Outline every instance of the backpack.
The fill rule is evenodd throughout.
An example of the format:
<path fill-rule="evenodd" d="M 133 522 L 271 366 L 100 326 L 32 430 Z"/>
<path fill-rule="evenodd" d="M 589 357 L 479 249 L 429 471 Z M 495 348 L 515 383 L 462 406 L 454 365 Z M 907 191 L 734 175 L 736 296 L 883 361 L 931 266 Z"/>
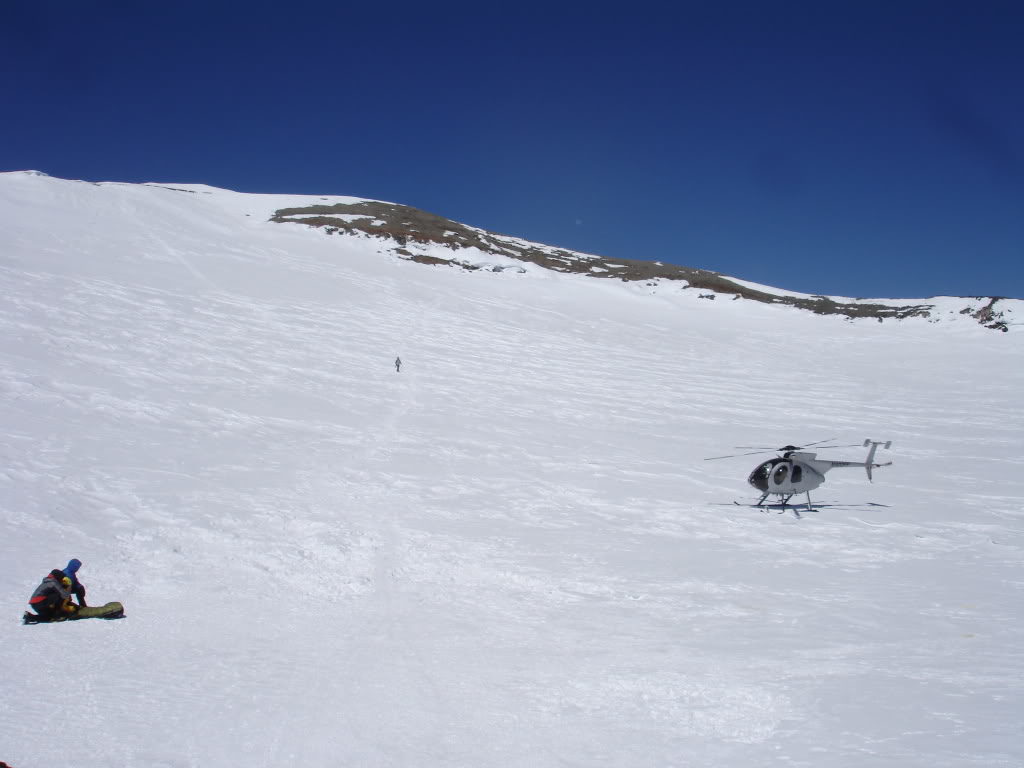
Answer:
<path fill-rule="evenodd" d="M 71 581 L 58 569 L 53 569 L 43 580 L 33 593 L 29 601 L 30 605 L 39 613 L 55 613 L 70 601 L 70 593 L 68 589 Z"/>

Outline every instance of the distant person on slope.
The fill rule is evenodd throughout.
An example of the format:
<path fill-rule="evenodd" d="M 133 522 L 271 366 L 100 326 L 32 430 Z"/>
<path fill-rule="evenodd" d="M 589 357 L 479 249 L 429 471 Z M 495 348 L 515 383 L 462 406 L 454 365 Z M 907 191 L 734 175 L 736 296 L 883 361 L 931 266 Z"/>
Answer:
<path fill-rule="evenodd" d="M 82 563 L 77 559 L 71 559 L 64 571 L 55 568 L 46 576 L 31 596 L 29 604 L 41 618 L 48 621 L 72 615 L 85 605 L 85 587 L 77 580 L 77 573 Z M 77 596 L 79 602 L 76 606 L 71 600 L 72 595 Z"/>
<path fill-rule="evenodd" d="M 396 357 L 395 363 L 396 371 L 396 372 L 400 372 L 400 368 L 402 363 L 400 357 Z"/>

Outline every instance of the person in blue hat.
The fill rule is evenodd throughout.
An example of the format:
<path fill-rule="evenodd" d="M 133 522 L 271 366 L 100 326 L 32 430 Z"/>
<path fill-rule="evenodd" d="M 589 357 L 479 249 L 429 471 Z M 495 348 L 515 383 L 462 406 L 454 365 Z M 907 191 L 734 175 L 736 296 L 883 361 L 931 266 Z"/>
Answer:
<path fill-rule="evenodd" d="M 79 607 L 88 607 L 85 599 L 86 589 L 79 581 L 77 577 L 77 573 L 83 563 L 76 558 L 72 558 L 63 571 L 66 577 L 70 579 L 71 583 L 71 591 L 77 598 Z"/>

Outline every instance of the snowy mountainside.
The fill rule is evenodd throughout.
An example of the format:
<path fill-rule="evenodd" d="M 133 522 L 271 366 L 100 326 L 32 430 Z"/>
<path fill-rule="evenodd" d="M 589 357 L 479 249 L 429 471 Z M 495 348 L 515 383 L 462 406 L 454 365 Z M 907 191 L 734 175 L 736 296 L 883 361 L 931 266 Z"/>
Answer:
<path fill-rule="evenodd" d="M 66 743 L 39 738 L 40 722 L 67 722 L 91 747 L 75 755 L 75 766 L 639 766 L 1009 766 L 1024 763 L 1019 714 L 1024 704 L 1024 477 L 1024 348 L 1012 318 L 1018 302 L 999 302 L 1011 333 L 994 333 L 971 317 L 987 300 L 934 299 L 937 312 L 894 322 L 809 312 L 671 284 L 597 279 L 485 250 L 271 221 L 281 210 L 367 203 L 355 198 L 241 194 L 197 185 L 96 184 L 0 173 L 0 573 L 1 759 L 15 768 L 68 764 Z M 894 441 L 871 485 L 858 469 L 834 469 L 802 518 L 750 509 L 749 470 L 771 453 L 705 463 L 739 445 L 783 445 L 834 437 L 843 445 L 869 438 Z M 127 619 L 25 627 L 17 621 L 40 577 L 78 556 L 91 602 L 123 601 Z M 424 265 L 413 256 L 491 266 L 486 270 Z M 857 461 L 864 449 L 844 447 L 829 455 Z"/>

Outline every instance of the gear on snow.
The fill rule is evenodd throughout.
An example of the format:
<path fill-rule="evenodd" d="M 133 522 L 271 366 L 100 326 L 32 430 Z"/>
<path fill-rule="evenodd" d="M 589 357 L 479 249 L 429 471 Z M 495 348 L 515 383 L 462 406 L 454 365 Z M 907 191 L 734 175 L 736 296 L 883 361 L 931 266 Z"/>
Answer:
<path fill-rule="evenodd" d="M 23 616 L 23 624 L 51 623 L 91 618 L 112 619 L 120 619 L 125 617 L 124 608 L 121 602 L 109 602 L 102 606 L 79 608 L 70 613 L 52 618 L 45 618 L 41 615 L 25 612 Z"/>

